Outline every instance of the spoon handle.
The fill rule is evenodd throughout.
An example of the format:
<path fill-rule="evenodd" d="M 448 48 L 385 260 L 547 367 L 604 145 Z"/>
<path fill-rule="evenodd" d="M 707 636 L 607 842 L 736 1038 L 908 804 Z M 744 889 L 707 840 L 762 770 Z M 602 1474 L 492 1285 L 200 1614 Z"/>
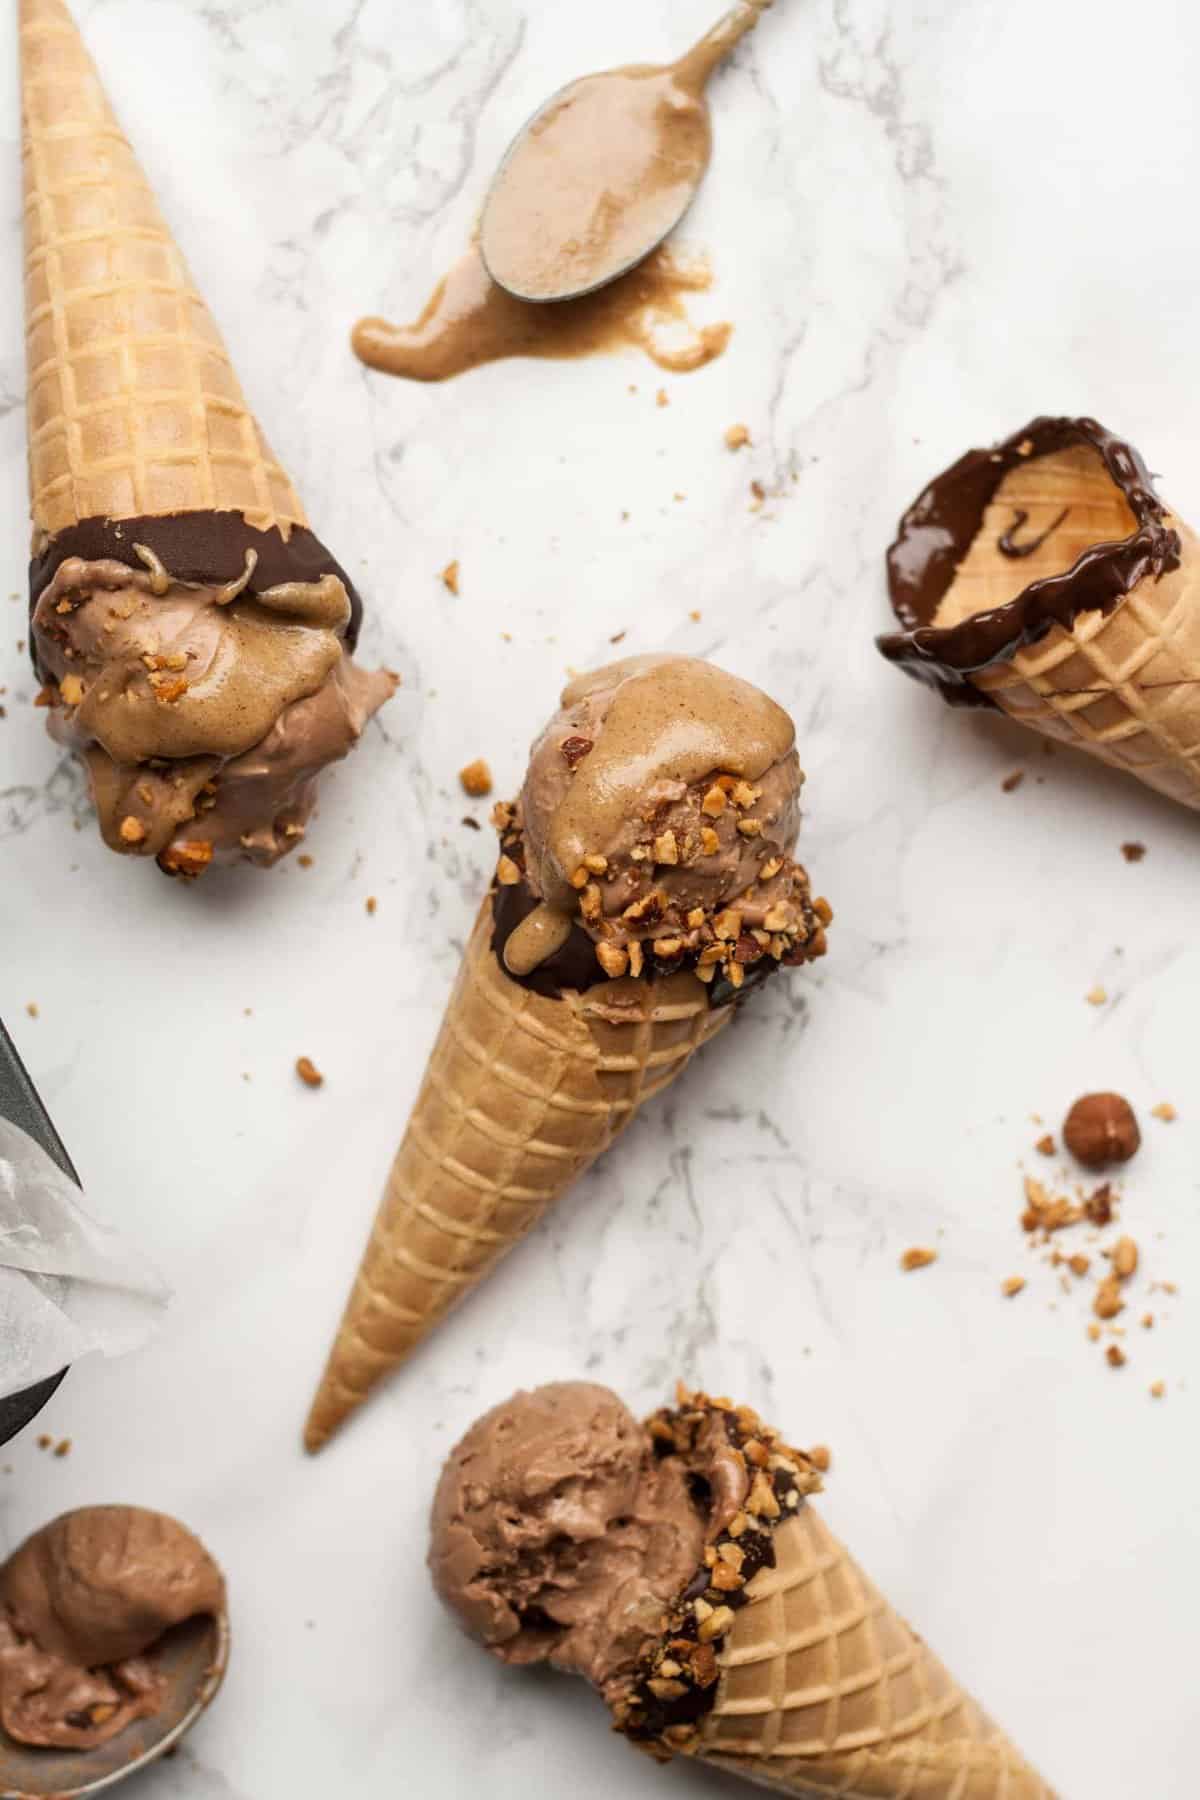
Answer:
<path fill-rule="evenodd" d="M 762 13 L 773 4 L 773 0 L 739 0 L 737 4 L 728 12 L 685 53 L 674 66 L 679 84 L 698 92 L 704 87 L 713 72 L 744 36 L 756 26 Z"/>

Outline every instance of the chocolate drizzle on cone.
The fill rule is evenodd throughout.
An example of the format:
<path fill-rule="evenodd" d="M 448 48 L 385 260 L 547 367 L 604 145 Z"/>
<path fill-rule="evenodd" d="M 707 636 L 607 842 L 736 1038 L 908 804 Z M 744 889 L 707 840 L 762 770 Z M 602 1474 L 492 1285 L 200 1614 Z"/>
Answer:
<path fill-rule="evenodd" d="M 1152 479 L 1139 453 L 1091 418 L 1040 417 L 991 450 L 972 450 L 933 481 L 904 515 L 887 557 L 890 603 L 903 629 L 876 638 L 881 653 L 911 676 L 937 689 L 953 705 L 994 705 L 991 697 L 973 684 L 969 677 L 1039 641 L 1056 625 L 1068 630 L 1081 614 L 1095 610 L 1110 615 L 1145 578 L 1157 578 L 1180 565 L 1180 540 L 1153 490 Z M 1005 476 L 1023 462 L 1077 446 L 1095 450 L 1133 515 L 1137 528 L 1125 538 L 1092 546 L 1068 570 L 1029 583 L 1006 605 L 980 612 L 954 626 L 939 627 L 932 623 L 982 523 L 987 508 Z"/>

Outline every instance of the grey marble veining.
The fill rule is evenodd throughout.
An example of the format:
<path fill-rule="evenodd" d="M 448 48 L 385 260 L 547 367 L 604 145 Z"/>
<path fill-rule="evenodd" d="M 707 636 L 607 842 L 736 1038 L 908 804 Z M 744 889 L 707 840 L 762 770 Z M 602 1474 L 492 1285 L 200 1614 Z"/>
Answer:
<path fill-rule="evenodd" d="M 495 1668 L 441 1617 L 423 1576 L 424 1519 L 438 1462 L 475 1413 L 520 1384 L 586 1372 L 648 1409 L 680 1375 L 755 1403 L 799 1441 L 833 1446 L 826 1513 L 899 1604 L 1072 1800 L 1190 1800 L 1193 1685 L 1186 1621 L 1200 1575 L 1193 1489 L 1196 1352 L 1195 821 L 1130 783 L 984 717 L 955 716 L 881 663 L 882 553 L 899 514 L 933 470 L 1038 411 L 1092 411 L 1139 442 L 1183 516 L 1200 519 L 1194 97 L 1200 23 L 1171 0 L 1149 0 L 1119 33 L 1066 0 L 780 1 L 715 85 L 716 161 L 682 238 L 711 257 L 716 281 L 692 313 L 735 324 L 728 353 L 702 373 L 670 378 L 634 353 L 563 365 L 510 362 L 426 389 L 368 374 L 347 349 L 357 315 L 414 316 L 469 234 L 490 173 L 513 132 L 547 93 L 584 70 L 671 55 L 712 21 L 704 0 L 613 0 L 599 9 L 516 0 L 76 0 L 85 32 L 275 445 L 369 601 L 362 653 L 403 670 L 405 689 L 326 785 L 309 868 L 216 876 L 189 892 L 100 848 L 77 774 L 45 738 L 24 649 L 25 490 L 15 52 L 2 41 L 0 221 L 11 275 L 0 287 L 0 525 L 12 547 L 0 610 L 0 1005 L 83 1173 L 170 1276 L 179 1296 L 159 1344 L 130 1362 L 75 1369 L 44 1417 L 75 1449 L 59 1461 L 18 1440 L 0 1474 L 0 1550 L 67 1505 L 126 1498 L 176 1511 L 205 1535 L 230 1572 L 236 1643 L 226 1690 L 182 1753 L 129 1788 L 143 1800 L 271 1800 L 320 1794 L 657 1795 L 726 1791 L 702 1770 L 660 1771 L 607 1735 L 599 1707 L 567 1681 Z M 321 1459 L 302 1459 L 299 1427 L 494 854 L 485 809 L 459 792 L 457 769 L 484 754 L 506 794 L 568 671 L 601 661 L 662 646 L 708 655 L 767 687 L 795 713 L 808 781 L 803 854 L 837 912 L 827 962 L 765 992 Z M 1128 1092 L 1146 1125 L 1123 1214 L 1145 1257 L 1119 1372 L 1086 1340 L 1087 1300 L 1030 1257 L 1017 1222 L 1034 1137 L 1088 1086 Z M 902 1250 L 936 1243 L 937 1265 L 902 1276 Z M 291 1072 L 304 1053 L 327 1074 L 313 1094 Z M 739 420 L 754 443 L 733 456 L 722 433 Z M 451 557 L 462 567 L 457 599 L 437 579 Z M 1181 1110 L 1171 1127 L 1147 1116 L 1165 1098 Z"/>

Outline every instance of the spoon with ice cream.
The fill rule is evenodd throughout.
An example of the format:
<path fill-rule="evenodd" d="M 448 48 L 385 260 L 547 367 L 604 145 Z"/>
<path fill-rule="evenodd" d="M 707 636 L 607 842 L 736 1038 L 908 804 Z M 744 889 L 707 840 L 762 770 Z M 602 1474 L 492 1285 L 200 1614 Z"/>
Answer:
<path fill-rule="evenodd" d="M 77 1800 L 99 1793 L 163 1755 L 190 1729 L 216 1695 L 225 1672 L 230 1642 L 224 1580 L 216 1564 L 193 1534 L 168 1516 L 129 1506 L 96 1506 L 65 1514 L 31 1535 L 0 1568 L 0 1800 Z"/>
<path fill-rule="evenodd" d="M 492 280 L 517 299 L 552 303 L 579 297 L 612 282 L 646 258 L 678 224 L 695 197 L 711 157 L 712 129 L 705 89 L 712 74 L 773 1 L 742 0 L 673 64 L 635 64 L 577 79 L 558 91 L 539 109 L 510 146 L 489 191 L 482 214 L 479 243 L 483 262 Z"/>

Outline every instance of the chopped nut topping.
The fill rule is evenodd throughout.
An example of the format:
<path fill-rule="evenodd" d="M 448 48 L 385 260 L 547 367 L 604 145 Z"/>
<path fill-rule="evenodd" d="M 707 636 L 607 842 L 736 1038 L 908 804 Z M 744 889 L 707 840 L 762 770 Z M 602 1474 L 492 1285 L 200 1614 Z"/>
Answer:
<path fill-rule="evenodd" d="M 741 809 L 748 809 L 755 804 L 761 793 L 761 789 L 754 788 L 744 781 L 739 781 L 732 790 L 731 797 L 734 805 Z"/>
<path fill-rule="evenodd" d="M 718 852 L 720 845 L 719 838 L 715 830 L 710 827 L 702 827 L 700 833 L 701 851 L 703 855 L 712 855 Z"/>
<path fill-rule="evenodd" d="M 726 1632 L 734 1621 L 734 1613 L 730 1607 L 723 1605 L 711 1611 L 709 1615 L 700 1622 L 698 1629 L 698 1636 L 701 1643 L 707 1643 Z"/>
<path fill-rule="evenodd" d="M 735 451 L 751 443 L 750 431 L 744 423 L 737 423 L 726 428 L 724 435 L 724 441 L 728 450 Z"/>
<path fill-rule="evenodd" d="M 595 853 L 584 856 L 584 868 L 591 873 L 600 874 L 606 873 L 608 868 L 608 859 L 603 855 Z"/>
<path fill-rule="evenodd" d="M 162 852 L 158 859 L 159 865 L 167 872 L 190 880 L 197 877 L 211 864 L 213 849 L 211 841 L 193 840 L 176 845 L 172 845 Z"/>
<path fill-rule="evenodd" d="M 640 941 L 633 940 L 628 947 L 629 973 L 634 977 L 640 977 L 643 971 L 644 963 L 644 953 Z"/>
<path fill-rule="evenodd" d="M 491 771 L 486 760 L 479 758 L 462 768 L 459 773 L 459 780 L 464 792 L 473 797 L 484 797 L 492 791 L 493 783 Z"/>
<path fill-rule="evenodd" d="M 597 959 L 607 975 L 612 979 L 620 978 L 628 972 L 630 961 L 628 953 L 623 949 L 613 945 L 602 943 L 596 947 Z"/>
<path fill-rule="evenodd" d="M 502 854 L 498 860 L 496 871 L 496 878 L 500 885 L 513 886 L 519 884 L 521 877 L 521 872 L 515 861 L 506 854 Z"/>
<path fill-rule="evenodd" d="M 118 831 L 122 841 L 131 845 L 143 842 L 147 835 L 145 825 L 133 815 L 127 815 L 122 821 Z"/>
<path fill-rule="evenodd" d="M 581 736 L 571 736 L 564 740 L 560 746 L 560 751 L 569 768 L 574 770 L 594 747 L 594 741 Z"/>
<path fill-rule="evenodd" d="M 738 819 L 737 824 L 737 831 L 744 837 L 755 837 L 761 835 L 763 825 L 761 820 L 753 819 Z"/>
<path fill-rule="evenodd" d="M 713 784 L 706 793 L 702 802 L 702 810 L 707 816 L 718 817 L 725 811 L 727 803 L 727 797 L 724 789 L 717 784 Z"/>
<path fill-rule="evenodd" d="M 323 1085 L 324 1077 L 308 1056 L 302 1056 L 297 1059 L 295 1066 L 296 1073 L 304 1084 L 311 1088 L 318 1088 Z"/>
<path fill-rule="evenodd" d="M 84 697 L 84 689 L 79 678 L 73 674 L 69 674 L 63 677 L 59 685 L 59 694 L 64 704 L 76 708 L 82 701 Z"/>
<path fill-rule="evenodd" d="M 1026 1287 L 1026 1279 L 1019 1276 L 1013 1276 L 1006 1279 L 1002 1285 L 1002 1292 L 1005 1297 L 1014 1297 Z"/>
<path fill-rule="evenodd" d="M 665 865 L 676 865 L 679 861 L 678 844 L 673 830 L 669 830 L 656 838 L 654 844 L 654 859 L 657 863 Z"/>
<path fill-rule="evenodd" d="M 585 920 L 592 922 L 598 921 L 602 913 L 602 897 L 600 889 L 593 881 L 585 886 L 580 898 L 580 911 Z"/>
<path fill-rule="evenodd" d="M 1106 1350 L 1106 1360 L 1111 1367 L 1118 1368 L 1124 1366 L 1127 1360 L 1125 1354 L 1118 1344 L 1110 1344 Z"/>
<path fill-rule="evenodd" d="M 938 1252 L 930 1248 L 914 1247 L 905 1251 L 901 1259 L 901 1269 L 905 1272 L 911 1272 L 928 1266 L 938 1260 Z"/>
<path fill-rule="evenodd" d="M 440 578 L 446 589 L 456 597 L 460 591 L 459 579 L 460 569 L 459 559 L 453 559 L 441 571 Z"/>
<path fill-rule="evenodd" d="M 1047 1133 L 1037 1140 L 1035 1147 L 1042 1155 L 1049 1157 L 1055 1155 L 1056 1147 L 1054 1138 L 1051 1133 Z"/>
<path fill-rule="evenodd" d="M 763 923 L 765 928 L 768 932 L 779 932 L 786 931 L 790 924 L 790 916 L 787 908 L 781 905 L 772 908 L 765 914 Z"/>
<path fill-rule="evenodd" d="M 727 908 L 719 913 L 713 921 L 713 929 L 717 938 L 726 941 L 735 941 L 741 936 L 742 926 L 742 914 Z"/>
<path fill-rule="evenodd" d="M 1068 1266 L 1076 1276 L 1081 1277 L 1087 1274 L 1091 1266 L 1090 1259 L 1087 1255 L 1080 1253 L 1075 1253 L 1068 1260 Z"/>
<path fill-rule="evenodd" d="M 815 1445 L 807 1453 L 809 1462 L 821 1473 L 827 1473 L 831 1467 L 832 1457 L 831 1450 L 826 1445 Z"/>
<path fill-rule="evenodd" d="M 744 1584 L 744 1579 L 736 1569 L 722 1561 L 718 1561 L 711 1571 L 710 1586 L 719 1592 L 737 1592 Z"/>
<path fill-rule="evenodd" d="M 681 954 L 684 948 L 683 940 L 679 937 L 668 937 L 655 940 L 653 946 L 655 955 L 661 959 L 668 960 Z"/>

